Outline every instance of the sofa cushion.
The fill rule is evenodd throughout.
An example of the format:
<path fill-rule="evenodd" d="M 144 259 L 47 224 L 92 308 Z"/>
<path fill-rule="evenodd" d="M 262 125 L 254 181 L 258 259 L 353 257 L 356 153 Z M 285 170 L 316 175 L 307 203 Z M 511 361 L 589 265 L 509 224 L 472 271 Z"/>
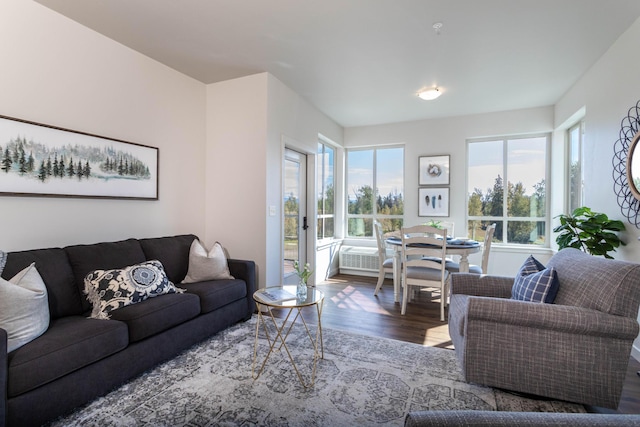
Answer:
<path fill-rule="evenodd" d="M 49 309 L 51 320 L 66 316 L 82 314 L 84 310 L 82 303 L 85 299 L 76 285 L 74 275 L 66 252 L 60 248 L 50 248 L 7 253 L 7 262 L 1 277 L 9 279 L 34 262 L 47 288 Z"/>
<path fill-rule="evenodd" d="M 187 235 L 181 235 L 169 237 L 151 238 L 139 240 L 147 260 L 159 260 L 163 264 L 166 274 L 173 283 L 178 283 L 182 282 L 188 271 L 189 255 L 190 247 L 193 241 L 198 238 L 194 235 L 191 234 Z"/>
<path fill-rule="evenodd" d="M 31 264 L 8 281 L 0 278 L 0 327 L 6 331 L 8 336 L 7 347 L 8 353 L 30 342 L 41 335 L 47 330 L 50 320 L 46 287 L 36 268 L 35 263 Z"/>
<path fill-rule="evenodd" d="M 6 252 L 0 250 L 0 275 L 1 275 L 3 271 L 6 264 L 6 260 L 7 256 Z"/>
<path fill-rule="evenodd" d="M 132 239 L 115 242 L 108 242 L 86 245 L 77 245 L 65 247 L 75 279 L 76 285 L 81 295 L 84 289 L 84 280 L 89 272 L 100 269 L 112 269 L 121 268 L 144 262 L 147 260 L 138 240 Z M 87 299 L 82 298 L 83 312 L 87 312 L 91 309 L 91 305 Z"/>
<path fill-rule="evenodd" d="M 122 322 L 91 319 L 80 316 L 69 316 L 52 321 L 48 329 L 42 336 L 18 349 L 9 355 L 8 397 L 13 397 L 29 391 L 106 357 L 125 348 L 128 343 L 127 326 Z"/>
<path fill-rule="evenodd" d="M 236 279 L 229 279 L 225 280 L 218 280 L 193 283 L 183 283 L 179 285 L 187 291 L 185 292 L 197 295 L 200 299 L 201 313 L 208 313 L 218 308 L 238 300 L 246 298 L 247 294 L 247 286 L 244 281 Z"/>
<path fill-rule="evenodd" d="M 127 326 L 129 331 L 129 338 L 130 342 L 135 342 L 164 331 L 172 327 L 180 324 L 197 316 L 200 312 L 200 305 L 198 297 L 194 295 L 186 293 L 174 293 L 151 298 L 141 303 L 128 306 L 111 312 L 111 319 L 124 322 Z"/>
<path fill-rule="evenodd" d="M 533 256 L 529 256 L 516 275 L 512 291 L 512 299 L 523 301 L 545 303 L 552 303 L 554 300 L 558 291 L 559 285 L 556 272 L 554 268 L 546 268 L 538 261 Z"/>
<path fill-rule="evenodd" d="M 189 263 L 188 272 L 182 283 L 192 283 L 211 280 L 224 279 L 235 279 L 229 272 L 227 260 L 224 249 L 219 242 L 215 242 L 211 250 L 207 251 L 200 241 L 197 239 L 192 242 L 189 255 Z"/>
<path fill-rule="evenodd" d="M 120 269 L 102 270 L 96 270 L 88 274 L 85 279 L 85 293 L 93 306 L 91 317 L 98 319 L 108 319 L 111 311 L 140 302 L 152 297 L 170 293 L 183 292 L 183 290 L 177 289 L 167 277 L 161 263 L 156 259 Z"/>

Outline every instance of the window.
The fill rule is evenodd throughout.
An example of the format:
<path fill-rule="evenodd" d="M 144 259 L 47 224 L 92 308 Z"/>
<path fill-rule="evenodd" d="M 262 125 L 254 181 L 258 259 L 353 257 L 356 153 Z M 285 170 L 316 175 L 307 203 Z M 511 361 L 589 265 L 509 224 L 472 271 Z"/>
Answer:
<path fill-rule="evenodd" d="M 318 191 L 317 204 L 317 239 L 334 238 L 335 193 L 334 188 L 334 169 L 335 149 L 329 145 L 319 142 L 317 155 L 317 187 Z"/>
<path fill-rule="evenodd" d="M 546 135 L 526 137 L 468 141 L 468 176 L 467 191 L 468 233 L 471 238 L 482 241 L 487 224 L 497 223 L 493 242 L 547 246 L 548 224 L 546 184 L 547 180 L 547 156 L 550 137 Z"/>
<path fill-rule="evenodd" d="M 347 183 L 346 187 L 347 209 L 347 236 L 352 237 L 373 237 L 373 220 L 377 219 L 382 225 L 384 232 L 398 230 L 402 227 L 403 219 L 403 213 L 404 147 L 393 147 L 391 148 L 361 149 L 348 150 L 347 155 Z"/>
<path fill-rule="evenodd" d="M 573 212 L 575 209 L 583 206 L 583 174 L 582 161 L 583 157 L 582 152 L 583 148 L 584 128 L 584 121 L 581 121 L 568 129 L 567 134 L 568 134 L 569 150 L 568 156 L 569 160 L 568 192 L 569 196 L 568 205 L 568 212 Z"/>

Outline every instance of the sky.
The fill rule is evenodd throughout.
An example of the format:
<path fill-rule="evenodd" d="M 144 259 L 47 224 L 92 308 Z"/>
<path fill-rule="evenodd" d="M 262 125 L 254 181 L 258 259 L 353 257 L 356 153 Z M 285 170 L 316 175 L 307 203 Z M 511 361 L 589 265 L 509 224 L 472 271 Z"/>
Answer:
<path fill-rule="evenodd" d="M 493 141 L 474 142 L 469 144 L 469 156 L 468 189 L 470 193 L 477 187 L 485 193 L 487 189 L 492 188 L 498 175 L 510 182 L 516 183 L 523 182 L 527 196 L 534 192 L 534 185 L 540 182 L 545 176 L 546 143 L 548 138 L 544 137 L 513 139 L 508 141 L 508 148 L 506 154 L 503 145 L 503 140 Z M 505 153 L 508 160 L 508 166 L 505 174 L 503 163 Z"/>

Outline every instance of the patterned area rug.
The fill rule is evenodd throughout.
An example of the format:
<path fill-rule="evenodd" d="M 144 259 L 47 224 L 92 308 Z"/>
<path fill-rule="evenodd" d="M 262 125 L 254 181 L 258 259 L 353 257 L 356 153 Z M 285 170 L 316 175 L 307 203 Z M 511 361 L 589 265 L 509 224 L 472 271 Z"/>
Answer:
<path fill-rule="evenodd" d="M 146 373 L 65 418 L 55 421 L 54 426 L 328 426 L 380 425 L 402 426 L 406 412 L 417 410 L 485 410 L 520 411 L 584 412 L 583 406 L 557 401 L 528 399 L 493 389 L 464 383 L 453 351 L 386 339 L 361 336 L 327 328 L 323 329 L 324 359 L 318 360 L 315 385 L 307 389 L 301 385 L 284 348 L 272 353 L 258 379 L 251 378 L 256 318 L 248 322 L 234 326 Z M 305 381 L 311 380 L 313 349 L 304 328 L 296 323 L 287 340 L 287 345 Z M 268 352 L 268 343 L 261 328 L 258 355 L 263 357 Z"/>

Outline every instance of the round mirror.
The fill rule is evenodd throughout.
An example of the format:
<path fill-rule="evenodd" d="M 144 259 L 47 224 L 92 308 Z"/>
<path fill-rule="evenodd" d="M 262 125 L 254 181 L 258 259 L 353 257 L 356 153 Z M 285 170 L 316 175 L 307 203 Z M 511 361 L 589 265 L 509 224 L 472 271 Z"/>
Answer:
<path fill-rule="evenodd" d="M 639 144 L 640 132 L 637 132 L 634 136 L 630 143 L 626 168 L 628 185 L 635 198 L 640 200 L 640 149 L 637 149 Z"/>

